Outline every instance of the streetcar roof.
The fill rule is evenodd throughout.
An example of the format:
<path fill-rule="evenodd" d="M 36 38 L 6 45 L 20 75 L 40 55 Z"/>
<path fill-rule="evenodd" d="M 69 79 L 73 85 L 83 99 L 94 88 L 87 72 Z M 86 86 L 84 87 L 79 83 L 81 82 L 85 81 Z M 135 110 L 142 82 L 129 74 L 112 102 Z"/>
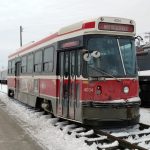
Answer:
<path fill-rule="evenodd" d="M 8 56 L 9 59 L 15 58 L 15 57 L 20 55 L 20 56 L 31 51 L 33 51 L 42 47 L 44 47 L 55 42 L 73 37 L 74 37 L 87 34 L 108 34 L 125 35 L 134 36 L 135 34 L 135 23 L 133 20 L 124 18 L 112 17 L 100 17 L 98 18 L 81 21 L 77 23 L 61 28 L 59 31 L 40 40 L 36 42 L 32 42 L 32 43 L 19 48 L 16 52 Z M 99 22 L 118 24 L 129 25 L 133 25 L 134 27 L 134 31 L 131 33 L 123 32 L 109 31 L 109 33 L 105 33 L 108 31 L 99 30 L 98 27 L 98 23 L 101 23 Z"/>

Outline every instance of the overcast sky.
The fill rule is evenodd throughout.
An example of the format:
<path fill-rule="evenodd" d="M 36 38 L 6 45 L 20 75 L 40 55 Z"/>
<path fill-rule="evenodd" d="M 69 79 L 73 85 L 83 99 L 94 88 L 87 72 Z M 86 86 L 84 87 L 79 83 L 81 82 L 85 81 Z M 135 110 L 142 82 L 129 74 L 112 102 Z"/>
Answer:
<path fill-rule="evenodd" d="M 86 19 L 94 17 L 105 16 L 109 16 L 129 18 L 135 20 L 137 25 L 137 35 L 141 35 L 143 36 L 145 32 L 150 32 L 150 0 L 0 0 L 0 53 L 1 51 L 0 58 L 0 69 L 3 67 L 7 68 L 7 59 L 8 55 L 18 49 L 20 44 L 19 39 L 19 26 L 22 25 L 24 29 L 23 34 L 23 45 L 32 41 L 36 41 L 50 34 L 54 33 L 60 28 L 67 25 Z"/>

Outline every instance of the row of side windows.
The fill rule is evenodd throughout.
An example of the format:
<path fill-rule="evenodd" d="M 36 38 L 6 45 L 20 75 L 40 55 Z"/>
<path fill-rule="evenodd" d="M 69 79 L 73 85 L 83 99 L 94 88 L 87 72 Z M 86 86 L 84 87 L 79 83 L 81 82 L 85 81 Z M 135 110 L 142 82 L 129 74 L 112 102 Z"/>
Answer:
<path fill-rule="evenodd" d="M 33 72 L 38 73 L 43 71 L 46 72 L 52 72 L 54 67 L 54 47 L 48 47 L 43 50 L 39 50 L 33 53 L 31 53 L 27 55 L 21 57 L 21 73 L 31 73 Z M 8 74 L 14 74 L 15 72 L 15 60 L 13 60 L 8 62 Z"/>

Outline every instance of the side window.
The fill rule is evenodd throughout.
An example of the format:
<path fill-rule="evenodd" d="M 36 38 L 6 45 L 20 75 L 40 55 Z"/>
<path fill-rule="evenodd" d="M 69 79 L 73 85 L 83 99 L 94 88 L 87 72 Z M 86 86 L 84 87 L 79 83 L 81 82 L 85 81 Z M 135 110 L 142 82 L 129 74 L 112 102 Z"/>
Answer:
<path fill-rule="evenodd" d="M 11 73 L 14 74 L 15 74 L 15 60 L 12 61 Z"/>
<path fill-rule="evenodd" d="M 53 71 L 53 67 L 54 63 L 53 65 L 54 57 L 54 48 L 52 47 L 48 47 L 50 48 L 45 48 L 44 52 L 44 56 L 43 59 L 44 57 L 43 62 L 43 71 L 46 72 L 52 72 Z"/>
<path fill-rule="evenodd" d="M 32 73 L 33 71 L 33 54 L 32 53 L 28 55 L 27 58 L 27 71 L 28 73 Z"/>
<path fill-rule="evenodd" d="M 12 66 L 11 67 L 12 63 L 10 60 L 8 63 L 8 74 L 11 74 L 11 70 Z"/>
<path fill-rule="evenodd" d="M 42 51 L 38 51 L 36 52 L 35 53 L 34 66 L 34 72 L 41 72 L 42 70 Z"/>
<path fill-rule="evenodd" d="M 26 73 L 27 60 L 27 57 L 25 56 L 22 57 L 21 66 L 21 73 Z"/>

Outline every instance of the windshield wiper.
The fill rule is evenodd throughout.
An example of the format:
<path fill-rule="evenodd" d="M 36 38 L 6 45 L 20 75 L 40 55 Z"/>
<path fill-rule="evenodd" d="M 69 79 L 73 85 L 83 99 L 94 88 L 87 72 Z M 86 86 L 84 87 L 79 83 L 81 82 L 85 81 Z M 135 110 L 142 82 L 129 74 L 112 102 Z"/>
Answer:
<path fill-rule="evenodd" d="M 89 65 L 89 67 L 99 72 L 111 77 L 120 82 L 121 82 L 121 80 L 117 78 L 111 74 L 110 74 L 103 70 L 99 68 L 95 68 Z"/>

